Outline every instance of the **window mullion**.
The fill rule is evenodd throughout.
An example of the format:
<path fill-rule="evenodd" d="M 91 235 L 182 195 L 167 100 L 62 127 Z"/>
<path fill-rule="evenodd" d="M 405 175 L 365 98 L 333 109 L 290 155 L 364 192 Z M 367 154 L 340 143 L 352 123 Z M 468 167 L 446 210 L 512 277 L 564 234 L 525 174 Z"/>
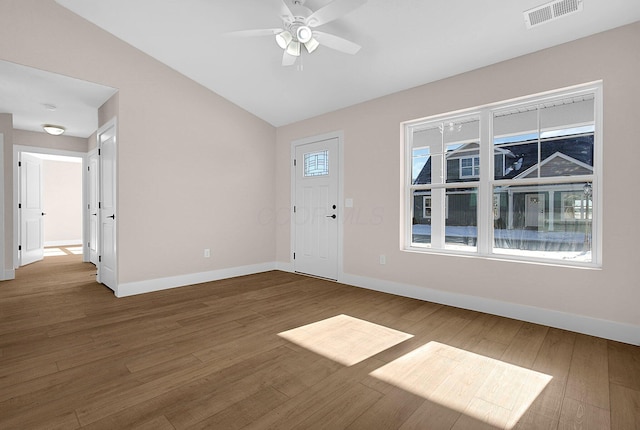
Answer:
<path fill-rule="evenodd" d="M 437 185 L 432 189 L 431 226 L 431 242 L 434 249 L 445 249 L 445 226 L 446 222 L 445 215 L 445 197 L 446 189 L 443 187 L 446 183 L 446 177 L 447 173 L 445 156 L 446 152 L 446 146 L 444 136 L 444 132 L 441 132 L 440 146 L 437 151 L 437 155 L 432 155 L 432 183 Z"/>
<path fill-rule="evenodd" d="M 493 232 L 492 226 L 491 205 L 493 201 L 491 181 L 493 180 L 493 155 L 491 123 L 491 111 L 485 108 L 480 114 L 480 174 L 478 190 L 478 219 L 477 225 L 478 235 L 477 247 L 479 255 L 488 255 L 491 251 L 491 240 Z"/>

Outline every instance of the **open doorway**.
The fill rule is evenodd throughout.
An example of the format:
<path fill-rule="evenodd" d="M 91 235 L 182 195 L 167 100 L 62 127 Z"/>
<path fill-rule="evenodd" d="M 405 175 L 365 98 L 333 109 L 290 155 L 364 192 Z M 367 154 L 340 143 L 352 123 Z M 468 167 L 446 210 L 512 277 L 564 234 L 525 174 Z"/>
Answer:
<path fill-rule="evenodd" d="M 97 280 L 101 283 L 100 270 L 104 265 L 105 253 L 101 254 L 99 225 L 108 225 L 115 238 L 115 210 L 105 213 L 106 222 L 100 224 L 97 219 L 102 216 L 97 198 L 102 178 L 96 175 L 104 168 L 94 155 L 99 153 L 101 145 L 110 144 L 105 150 L 110 156 L 108 165 L 115 185 L 115 121 L 118 111 L 118 89 L 111 87 L 22 65 L 0 60 L 0 77 L 7 85 L 0 86 L 0 121 L 0 149 L 4 147 L 7 154 L 13 153 L 13 163 L 8 160 L 0 163 L 0 173 L 9 169 L 3 190 L 13 191 L 13 196 L 4 194 L 0 207 L 0 225 L 14 225 L 7 232 L 0 228 L 0 238 L 5 245 L 0 252 L 0 280 L 14 279 L 20 263 L 21 242 L 18 209 L 20 197 L 18 165 L 20 152 L 60 155 L 80 158 L 83 173 L 81 234 L 62 234 L 55 237 L 50 237 L 53 212 L 47 208 L 33 211 L 40 217 L 30 223 L 34 230 L 31 236 L 34 249 L 42 249 L 45 244 L 64 248 L 63 252 L 80 253 L 79 249 L 66 243 L 81 242 L 83 262 L 92 262 L 97 268 Z M 104 276 L 105 280 L 116 279 L 115 272 L 116 251 L 114 239 L 109 242 L 109 267 L 112 277 Z M 45 125 L 59 125 L 63 135 L 50 136 L 43 131 Z M 111 140 L 107 139 L 110 135 L 106 133 L 101 141 L 99 131 L 108 126 L 114 132 Z M 52 200 L 46 196 L 42 200 L 46 206 Z M 116 188 L 112 186 L 114 201 Z M 115 290 L 115 280 L 110 287 Z M 0 151 L 0 162 L 4 153 Z"/>
<path fill-rule="evenodd" d="M 47 256 L 66 255 L 70 252 L 74 254 L 83 254 L 86 199 L 85 194 L 84 175 L 86 154 L 67 151 L 48 150 L 40 148 L 16 147 L 14 153 L 18 167 L 14 176 L 14 195 L 16 214 L 14 232 L 18 245 L 14 264 L 16 268 L 41 260 Z"/>

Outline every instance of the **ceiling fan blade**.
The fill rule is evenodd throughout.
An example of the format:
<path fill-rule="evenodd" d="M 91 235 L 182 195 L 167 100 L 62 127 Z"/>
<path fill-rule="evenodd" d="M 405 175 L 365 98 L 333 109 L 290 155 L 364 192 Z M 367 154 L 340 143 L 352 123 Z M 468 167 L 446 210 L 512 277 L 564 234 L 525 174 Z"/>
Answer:
<path fill-rule="evenodd" d="M 283 66 L 289 66 L 294 65 L 297 59 L 297 57 L 289 54 L 286 50 L 285 50 L 283 54 L 282 63 Z"/>
<path fill-rule="evenodd" d="M 308 17 L 306 21 L 307 25 L 311 27 L 315 27 L 320 26 L 343 16 L 356 9 L 366 3 L 368 0 L 335 0 L 319 9 Z"/>
<path fill-rule="evenodd" d="M 318 31 L 313 31 L 314 36 L 321 46 L 325 46 L 332 49 L 345 53 L 353 55 L 357 53 L 361 48 L 361 46 L 355 43 L 340 37 L 331 34 Z"/>
<path fill-rule="evenodd" d="M 244 30 L 225 33 L 222 35 L 225 37 L 241 37 L 272 36 L 280 33 L 284 30 L 280 28 L 273 28 L 271 29 L 260 29 Z"/>
<path fill-rule="evenodd" d="M 290 9 L 289 6 L 285 0 L 282 0 L 281 3 L 282 3 L 281 8 L 281 14 L 283 18 L 284 19 L 288 22 L 293 22 L 294 18 L 293 14 Z"/>

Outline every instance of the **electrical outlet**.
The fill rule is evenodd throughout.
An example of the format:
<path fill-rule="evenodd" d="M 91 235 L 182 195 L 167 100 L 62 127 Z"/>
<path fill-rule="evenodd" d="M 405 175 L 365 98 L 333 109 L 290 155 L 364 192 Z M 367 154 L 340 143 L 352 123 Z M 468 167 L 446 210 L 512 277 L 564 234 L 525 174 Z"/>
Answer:
<path fill-rule="evenodd" d="M 204 256 L 205 258 L 209 258 L 211 256 L 210 251 L 210 249 L 206 248 L 208 249 L 204 249 Z"/>
<path fill-rule="evenodd" d="M 386 256 L 383 254 L 382 253 L 379 257 L 379 264 L 381 265 L 385 265 L 386 263 Z"/>

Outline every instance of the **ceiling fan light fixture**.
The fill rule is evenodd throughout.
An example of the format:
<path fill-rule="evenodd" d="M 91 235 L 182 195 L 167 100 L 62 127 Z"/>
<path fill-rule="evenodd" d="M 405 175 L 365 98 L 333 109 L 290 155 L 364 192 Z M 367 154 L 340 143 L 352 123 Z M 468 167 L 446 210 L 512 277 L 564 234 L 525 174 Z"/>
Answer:
<path fill-rule="evenodd" d="M 61 126 L 57 125 L 49 124 L 45 124 L 44 123 L 43 128 L 45 132 L 51 135 L 57 136 L 62 134 L 65 132 L 65 128 Z"/>
<path fill-rule="evenodd" d="M 298 57 L 300 54 L 301 49 L 300 46 L 300 42 L 296 41 L 291 41 L 287 47 L 286 52 L 290 55 Z"/>
<path fill-rule="evenodd" d="M 275 37 L 277 43 L 282 49 L 286 49 L 293 39 L 293 37 L 290 32 L 285 30 L 284 32 L 278 33 Z"/>
<path fill-rule="evenodd" d="M 304 43 L 306 49 L 308 53 L 311 53 L 316 50 L 318 46 L 320 46 L 319 42 L 314 38 L 311 38 L 308 42 Z"/>
<path fill-rule="evenodd" d="M 298 27 L 296 31 L 296 34 L 298 41 L 305 44 L 311 40 L 313 36 L 311 29 L 307 26 L 305 25 L 301 25 L 303 26 Z"/>

